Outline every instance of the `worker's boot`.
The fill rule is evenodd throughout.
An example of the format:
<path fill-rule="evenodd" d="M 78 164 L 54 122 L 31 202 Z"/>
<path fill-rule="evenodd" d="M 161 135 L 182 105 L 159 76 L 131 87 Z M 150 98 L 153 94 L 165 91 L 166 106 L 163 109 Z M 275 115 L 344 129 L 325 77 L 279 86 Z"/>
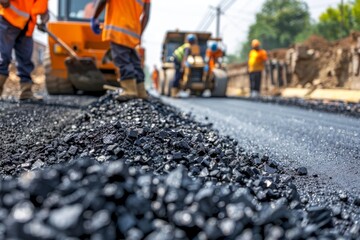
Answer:
<path fill-rule="evenodd" d="M 127 79 L 129 80 L 124 80 L 120 82 L 121 87 L 123 90 L 116 98 L 117 100 L 122 102 L 137 98 L 138 96 L 136 79 Z"/>
<path fill-rule="evenodd" d="M 35 95 L 32 91 L 32 83 L 20 83 L 20 87 L 21 91 L 19 98 L 19 100 L 23 100 L 40 101 L 44 99 L 40 96 Z"/>
<path fill-rule="evenodd" d="M 0 75 L 0 98 L 1 100 L 1 96 L 3 91 L 3 87 L 7 79 L 7 76 L 3 75 Z"/>
<path fill-rule="evenodd" d="M 138 97 L 145 100 L 148 99 L 148 95 L 146 91 L 144 82 L 140 83 L 138 83 L 137 86 L 137 91 Z"/>
<path fill-rule="evenodd" d="M 173 87 L 172 89 L 171 87 L 171 97 L 176 98 L 177 98 L 180 91 L 179 88 L 177 88 Z"/>

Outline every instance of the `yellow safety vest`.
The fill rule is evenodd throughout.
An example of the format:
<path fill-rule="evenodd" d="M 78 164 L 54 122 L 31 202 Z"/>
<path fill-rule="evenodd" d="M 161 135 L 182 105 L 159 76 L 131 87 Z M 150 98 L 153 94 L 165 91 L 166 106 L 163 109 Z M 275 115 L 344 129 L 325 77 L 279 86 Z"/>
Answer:
<path fill-rule="evenodd" d="M 176 49 L 174 52 L 174 56 L 176 57 L 179 62 L 182 62 L 183 59 L 185 54 L 185 49 L 189 48 L 191 47 L 190 43 L 186 43 Z"/>

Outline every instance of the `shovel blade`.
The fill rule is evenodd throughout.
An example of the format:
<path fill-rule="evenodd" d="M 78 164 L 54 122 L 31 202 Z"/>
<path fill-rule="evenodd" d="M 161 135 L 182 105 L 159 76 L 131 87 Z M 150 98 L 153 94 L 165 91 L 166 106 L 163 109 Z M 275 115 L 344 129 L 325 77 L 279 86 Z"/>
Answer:
<path fill-rule="evenodd" d="M 91 58 L 77 58 L 79 59 L 71 58 L 66 58 L 65 64 L 67 68 L 69 81 L 73 84 L 76 89 L 81 90 L 87 92 L 100 92 L 104 91 L 103 87 L 106 82 L 104 76 L 101 72 L 96 66 L 95 61 Z"/>

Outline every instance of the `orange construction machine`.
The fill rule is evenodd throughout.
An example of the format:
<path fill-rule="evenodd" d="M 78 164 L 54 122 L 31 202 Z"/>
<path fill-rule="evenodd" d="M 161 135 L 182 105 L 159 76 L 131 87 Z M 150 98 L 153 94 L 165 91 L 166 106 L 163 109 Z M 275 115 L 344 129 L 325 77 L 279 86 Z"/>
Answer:
<path fill-rule="evenodd" d="M 120 86 L 117 80 L 119 77 L 119 71 L 111 61 L 111 55 L 109 51 L 111 43 L 102 41 L 101 35 L 95 35 L 91 30 L 89 22 L 94 6 L 94 0 L 58 0 L 57 20 L 49 23 L 47 27 L 39 26 L 44 31 L 49 34 L 48 43 L 49 47 L 47 56 L 45 56 L 46 86 L 49 94 L 72 94 L 80 92 L 91 93 L 104 92 L 104 85 Z M 139 47 L 139 54 L 144 62 L 144 49 Z"/>

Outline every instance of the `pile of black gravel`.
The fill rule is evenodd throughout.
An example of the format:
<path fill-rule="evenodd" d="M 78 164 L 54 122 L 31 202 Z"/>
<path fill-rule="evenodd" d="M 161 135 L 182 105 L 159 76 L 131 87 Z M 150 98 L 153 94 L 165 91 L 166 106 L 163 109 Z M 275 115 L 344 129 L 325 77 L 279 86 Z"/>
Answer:
<path fill-rule="evenodd" d="M 50 169 L 26 173 L 15 179 L 1 181 L 0 236 L 4 239 L 71 239 L 117 239 L 209 239 L 265 239 L 301 239 L 319 239 L 335 239 L 341 234 L 333 228 L 331 210 L 325 207 L 311 207 L 304 211 L 299 208 L 295 187 L 287 180 L 276 179 L 276 177 L 259 177 L 249 179 L 249 187 L 236 183 L 220 184 L 200 178 L 196 180 L 189 178 L 187 169 L 180 165 L 168 174 L 160 176 L 129 168 L 120 160 L 102 164 L 90 159 L 77 159 L 70 164 L 54 166 Z M 260 201 L 255 193 L 256 189 L 279 191 L 283 196 L 275 201 Z M 345 237 L 349 239 L 358 237 L 359 225 L 354 224 Z M 277 188 L 280 185 L 286 185 L 288 189 L 284 192 Z"/>
<path fill-rule="evenodd" d="M 117 238 L 140 239 L 182 239 L 186 238 L 209 239 L 235 238 L 244 239 L 301 239 L 317 238 L 334 239 L 342 235 L 347 239 L 355 239 L 360 237 L 359 215 L 356 206 L 358 199 L 347 196 L 348 207 L 339 211 L 350 211 L 350 217 L 339 221 L 338 209 L 304 199 L 298 192 L 292 181 L 293 177 L 267 156 L 249 155 L 240 148 L 235 140 L 221 135 L 208 124 L 197 123 L 188 115 L 178 112 L 173 108 L 158 101 L 132 101 L 120 104 L 113 100 L 112 95 L 107 95 L 78 115 L 52 139 L 47 139 L 44 144 L 22 146 L 23 154 L 14 161 L 9 154 L 5 162 L 13 165 L 10 172 L 2 170 L 4 174 L 16 175 L 25 171 L 55 164 L 41 171 L 25 173 L 19 177 L 10 177 L 0 182 L 0 232 L 4 238 L 37 239 L 65 239 L 71 237 L 82 239 L 113 239 Z"/>
<path fill-rule="evenodd" d="M 340 101 L 334 101 L 316 100 L 296 98 L 292 98 L 272 97 L 274 96 L 268 97 L 264 97 L 257 98 L 240 98 L 245 100 L 258 101 L 268 103 L 273 103 L 281 105 L 295 106 L 307 109 L 332 113 L 342 114 L 353 117 L 360 118 L 360 103 L 351 103 Z"/>

